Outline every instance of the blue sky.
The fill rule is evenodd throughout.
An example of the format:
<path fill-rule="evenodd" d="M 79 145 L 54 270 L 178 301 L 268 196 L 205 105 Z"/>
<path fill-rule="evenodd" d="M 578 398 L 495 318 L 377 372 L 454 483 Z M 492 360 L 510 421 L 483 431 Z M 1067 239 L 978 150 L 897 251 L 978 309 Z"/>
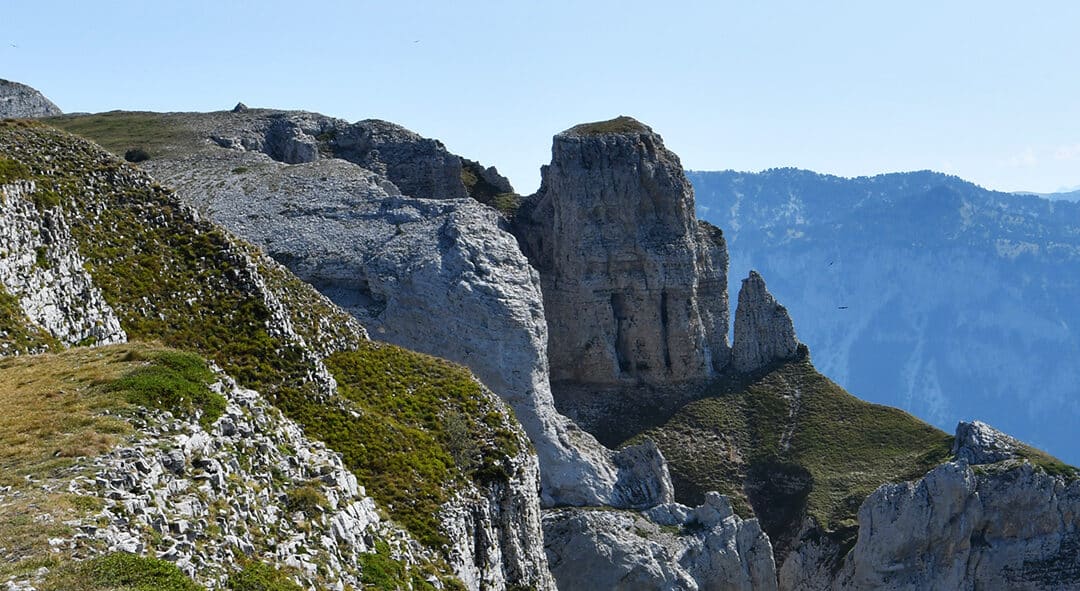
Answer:
<path fill-rule="evenodd" d="M 927 168 L 953 173 L 993 189 L 1047 191 L 1080 185 L 1080 41 L 1080 2 L 917 1 L 899 2 L 639 2 L 635 1 L 457 2 L 205 2 L 0 0 L 0 76 L 36 86 L 66 111 L 141 110 L 221 110 L 243 101 L 250 106 L 308 109 L 347 119 L 384 118 L 445 142 L 452 151 L 499 167 L 521 192 L 532 192 L 539 182 L 539 166 L 549 160 L 551 135 L 576 123 L 629 114 L 653 126 L 689 168 L 755 170 L 789 165 L 848 176 Z"/>

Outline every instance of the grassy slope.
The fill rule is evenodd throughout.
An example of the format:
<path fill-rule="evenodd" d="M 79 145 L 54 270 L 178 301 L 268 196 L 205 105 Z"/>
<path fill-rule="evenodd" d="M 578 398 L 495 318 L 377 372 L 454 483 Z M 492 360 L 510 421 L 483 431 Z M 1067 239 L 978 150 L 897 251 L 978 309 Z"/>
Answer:
<path fill-rule="evenodd" d="M 705 491 L 718 490 L 731 496 L 738 511 L 747 516 L 753 507 L 774 540 L 797 525 L 805 513 L 829 530 L 851 535 L 860 502 L 882 483 L 916 478 L 947 458 L 953 438 L 900 410 L 860 401 L 817 372 L 807 359 L 782 364 L 756 376 L 717 384 L 709 397 L 686 405 L 665 424 L 638 436 L 654 438 L 669 461 L 678 492 L 683 502 L 698 502 Z"/>
<path fill-rule="evenodd" d="M 50 125 L 94 141 L 114 154 L 122 157 L 128 149 L 141 148 L 147 151 L 151 158 L 182 154 L 191 150 L 200 140 L 191 129 L 182 122 L 183 114 L 142 112 L 114 111 L 89 115 L 66 115 L 43 119 Z"/>

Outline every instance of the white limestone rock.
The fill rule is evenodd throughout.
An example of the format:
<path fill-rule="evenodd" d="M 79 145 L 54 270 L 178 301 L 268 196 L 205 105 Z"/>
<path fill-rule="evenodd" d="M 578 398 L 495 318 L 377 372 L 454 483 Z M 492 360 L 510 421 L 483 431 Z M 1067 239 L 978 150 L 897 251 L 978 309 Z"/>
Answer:
<path fill-rule="evenodd" d="M 710 492 L 701 506 L 693 509 L 673 503 L 655 507 L 644 513 L 626 511 L 562 509 L 546 511 L 544 517 L 545 541 L 549 562 L 560 589 L 566 591 L 594 589 L 632 590 L 645 589 L 680 590 L 775 590 L 777 583 L 771 546 L 755 520 L 743 520 L 734 515 L 727 497 Z"/>
<path fill-rule="evenodd" d="M 847 557 L 832 589 L 1074 589 L 1080 581 L 1080 480 L 1050 475 L 1028 463 L 1006 462 L 977 471 L 963 463 L 945 463 L 915 482 L 884 485 L 867 498 L 860 509 L 858 542 Z"/>
<path fill-rule="evenodd" d="M 22 181 L 0 187 L 0 287 L 18 300 L 28 319 L 66 345 L 85 344 L 104 344 L 126 342 L 126 336 L 113 309 L 107 302 L 86 271 L 62 207 L 49 204 L 39 197 L 37 205 L 34 198 L 40 189 L 31 181 Z"/>
<path fill-rule="evenodd" d="M 0 118 L 37 118 L 61 115 L 62 111 L 51 101 L 34 88 L 16 82 L 0 79 Z"/>
<path fill-rule="evenodd" d="M 1022 444 L 1014 438 L 980 421 L 966 422 L 961 421 L 956 428 L 956 435 L 953 445 L 952 452 L 958 461 L 964 461 L 973 465 L 994 463 L 1017 457 L 1016 453 Z"/>

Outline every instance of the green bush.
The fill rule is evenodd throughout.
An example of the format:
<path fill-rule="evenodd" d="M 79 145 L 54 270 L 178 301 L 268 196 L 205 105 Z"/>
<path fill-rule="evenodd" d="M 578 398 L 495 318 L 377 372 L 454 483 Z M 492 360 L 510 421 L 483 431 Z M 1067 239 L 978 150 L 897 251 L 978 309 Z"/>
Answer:
<path fill-rule="evenodd" d="M 292 489 L 286 492 L 286 508 L 290 513 L 301 512 L 305 515 L 310 518 L 317 516 L 321 512 L 330 508 L 330 504 L 324 495 L 313 485 L 307 484 Z"/>
<path fill-rule="evenodd" d="M 93 585 L 88 589 L 103 590 L 120 589 L 134 591 L 205 591 L 204 587 L 197 584 L 185 575 L 175 564 L 163 560 L 124 553 L 112 553 L 80 564 L 76 570 L 84 581 Z"/>
<path fill-rule="evenodd" d="M 243 565 L 242 570 L 229 576 L 224 588 L 231 591 L 304 591 L 302 587 L 290 579 L 286 572 L 272 566 L 256 561 L 246 561 Z"/>
<path fill-rule="evenodd" d="M 132 163 L 139 163 L 150 159 L 150 154 L 143 148 L 132 148 L 125 151 L 124 156 L 125 160 Z"/>

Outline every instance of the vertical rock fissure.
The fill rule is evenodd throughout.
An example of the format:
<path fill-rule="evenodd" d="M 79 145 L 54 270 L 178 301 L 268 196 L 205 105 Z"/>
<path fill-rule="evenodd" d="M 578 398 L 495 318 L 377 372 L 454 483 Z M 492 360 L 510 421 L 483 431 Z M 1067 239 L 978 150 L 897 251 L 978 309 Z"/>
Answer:
<path fill-rule="evenodd" d="M 669 318 L 668 293 L 666 289 L 661 290 L 660 309 L 661 331 L 661 341 L 663 358 L 666 370 L 670 372 L 672 364 L 671 360 L 669 338 L 669 327 L 670 323 Z"/>

